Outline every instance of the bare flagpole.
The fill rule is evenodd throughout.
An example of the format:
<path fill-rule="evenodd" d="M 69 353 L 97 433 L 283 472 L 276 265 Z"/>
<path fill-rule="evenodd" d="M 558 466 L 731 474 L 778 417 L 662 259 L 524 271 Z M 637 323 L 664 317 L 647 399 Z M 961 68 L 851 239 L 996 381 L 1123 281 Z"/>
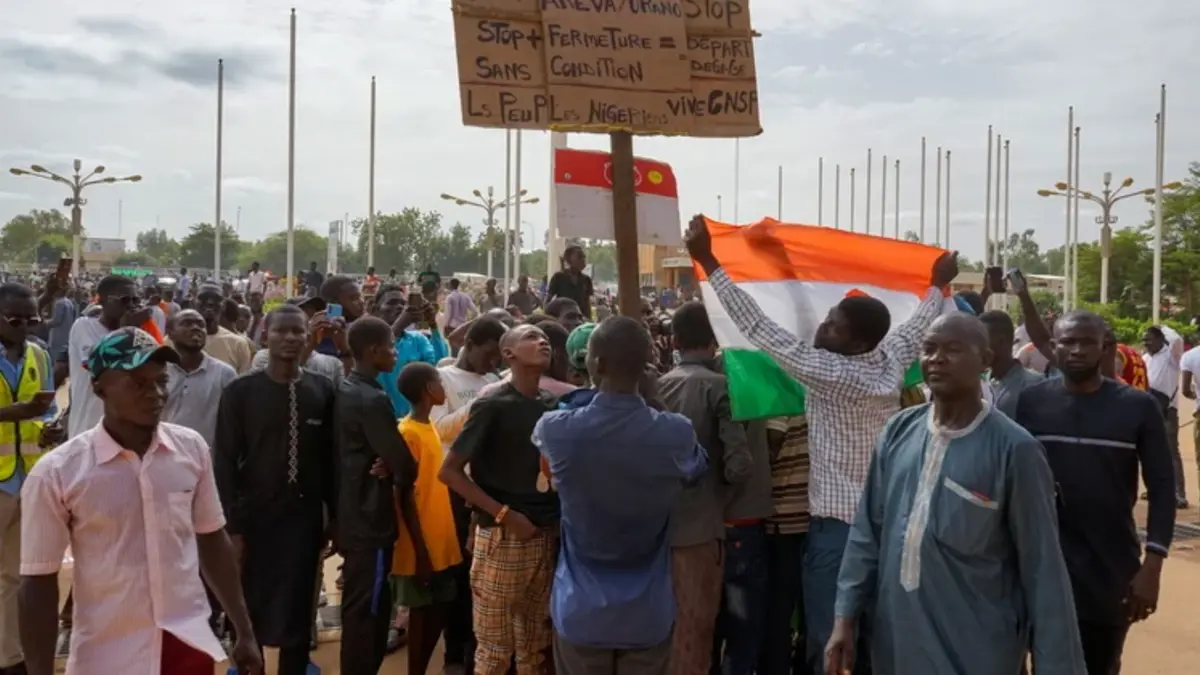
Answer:
<path fill-rule="evenodd" d="M 1005 244 L 1001 236 L 1001 212 L 1002 196 L 1001 192 L 1002 180 L 1002 139 L 1001 134 L 997 133 L 995 146 L 996 154 L 995 199 L 993 213 L 993 239 L 995 247 L 992 266 L 1001 266 L 1002 250 Z"/>
<path fill-rule="evenodd" d="M 900 235 L 900 160 L 896 158 L 894 166 L 895 179 L 894 200 L 894 238 L 899 239 Z"/>
<path fill-rule="evenodd" d="M 376 222 L 375 195 L 376 182 L 375 178 L 376 160 L 376 78 L 372 75 L 370 89 L 370 127 L 368 209 L 368 230 L 367 259 L 368 267 L 374 267 Z M 345 226 L 349 226 L 348 219 Z"/>
<path fill-rule="evenodd" d="M 935 245 L 942 246 L 941 211 L 942 171 L 942 147 L 938 146 L 936 152 L 936 162 L 935 213 L 935 221 L 934 225 L 935 233 Z"/>
<path fill-rule="evenodd" d="M 920 187 L 919 214 L 919 227 L 918 234 L 919 238 L 922 243 L 926 242 L 925 232 L 926 192 L 926 138 L 922 136 L 921 143 Z"/>
<path fill-rule="evenodd" d="M 987 135 L 986 185 L 984 218 L 985 240 L 985 247 L 984 266 L 991 266 L 994 258 L 994 245 L 992 241 L 991 224 L 992 167 L 993 151 L 993 126 L 988 124 Z"/>
<path fill-rule="evenodd" d="M 887 181 L 888 163 L 887 156 L 883 154 L 881 164 L 882 173 L 880 182 L 881 184 L 880 237 L 886 237 L 886 224 L 887 206 L 886 191 L 888 186 Z"/>
<path fill-rule="evenodd" d="M 221 237 L 223 162 L 223 86 L 224 72 L 223 59 L 218 59 L 217 95 L 216 142 L 215 195 L 214 236 L 214 267 L 213 278 L 219 282 L 221 270 Z"/>
<path fill-rule="evenodd" d="M 856 170 L 852 167 L 850 170 L 850 178 L 849 183 L 850 187 L 849 198 L 849 217 L 850 231 L 855 232 L 855 179 Z"/>
<path fill-rule="evenodd" d="M 290 20 L 290 53 L 289 57 L 290 67 L 289 73 L 288 150 L 287 220 L 287 275 L 289 284 L 293 284 L 292 289 L 299 288 L 294 279 L 295 267 L 295 209 L 295 133 L 296 69 L 296 28 L 297 24 L 295 8 L 292 8 Z M 292 295 L 296 292 L 289 289 L 288 296 Z"/>
<path fill-rule="evenodd" d="M 951 245 L 951 211 L 950 207 L 951 201 L 950 193 L 951 185 L 951 151 L 946 149 L 945 158 L 945 224 L 945 248 L 949 249 Z"/>
<path fill-rule="evenodd" d="M 1080 143 L 1081 127 L 1077 125 L 1074 131 L 1074 175 L 1073 184 L 1075 189 L 1071 198 L 1073 202 L 1072 207 L 1072 242 L 1071 253 L 1072 277 L 1071 281 L 1072 291 L 1072 306 L 1077 308 L 1079 300 L 1079 290 L 1078 286 L 1079 274 L 1079 236 L 1080 162 Z"/>
<path fill-rule="evenodd" d="M 777 174 L 777 219 L 782 220 L 783 198 L 783 166 L 779 164 Z M 818 209 L 820 209 L 820 195 L 819 193 L 818 204 Z"/>
<path fill-rule="evenodd" d="M 1071 308 L 1070 301 L 1072 297 L 1070 288 L 1071 272 L 1071 236 L 1072 232 L 1071 205 L 1072 200 L 1068 197 L 1066 201 L 1065 228 L 1063 254 L 1064 258 L 1063 291 L 1063 299 L 1062 303 L 1064 311 Z M 1068 109 L 1067 160 L 1066 183 L 1071 184 L 1073 180 L 1073 142 L 1074 116 L 1073 105 Z"/>
<path fill-rule="evenodd" d="M 871 179 L 873 162 L 872 159 L 872 150 L 868 147 L 867 156 L 866 194 L 865 219 L 864 233 L 869 233 L 871 205 Z M 853 228 L 853 217 L 852 219 L 852 230 Z"/>
<path fill-rule="evenodd" d="M 840 164 L 835 164 L 835 183 L 834 206 L 834 225 L 836 229 L 840 229 L 840 178 L 841 174 L 840 169 Z"/>
<path fill-rule="evenodd" d="M 1161 288 L 1163 225 L 1163 187 L 1165 168 L 1165 137 L 1166 89 L 1164 83 L 1160 88 L 1160 107 L 1156 127 L 1156 171 L 1155 188 L 1153 268 L 1152 275 L 1152 319 L 1156 324 L 1159 320 L 1161 307 Z"/>

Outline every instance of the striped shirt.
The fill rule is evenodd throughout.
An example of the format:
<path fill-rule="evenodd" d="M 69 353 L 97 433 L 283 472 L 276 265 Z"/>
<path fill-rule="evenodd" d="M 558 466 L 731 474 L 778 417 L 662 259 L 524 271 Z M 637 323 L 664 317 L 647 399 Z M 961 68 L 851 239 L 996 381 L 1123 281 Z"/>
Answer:
<path fill-rule="evenodd" d="M 809 526 L 808 486 L 809 482 L 808 423 L 805 414 L 788 417 L 773 418 L 767 421 L 767 430 L 785 434 L 783 444 L 777 455 L 770 462 L 774 516 L 768 519 L 768 532 L 772 534 L 796 534 L 808 532 Z"/>
<path fill-rule="evenodd" d="M 717 268 L 708 280 L 739 333 L 749 342 L 772 357 L 782 369 L 806 387 L 807 411 L 812 417 L 809 437 L 811 461 L 810 514 L 852 523 L 865 484 L 870 462 L 879 436 L 889 418 L 899 410 L 899 392 L 905 373 L 919 354 L 922 334 L 942 311 L 944 296 L 939 289 L 931 287 L 908 320 L 896 327 L 871 351 L 850 356 L 814 347 L 770 319 L 747 292 L 736 285 L 722 268 Z"/>

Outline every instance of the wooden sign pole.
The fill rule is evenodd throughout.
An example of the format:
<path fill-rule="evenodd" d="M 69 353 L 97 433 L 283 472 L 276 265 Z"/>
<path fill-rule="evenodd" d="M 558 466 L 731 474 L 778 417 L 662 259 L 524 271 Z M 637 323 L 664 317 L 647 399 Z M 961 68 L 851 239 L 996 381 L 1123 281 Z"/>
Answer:
<path fill-rule="evenodd" d="M 622 315 L 638 319 L 641 315 L 641 302 L 639 278 L 636 199 L 634 175 L 634 164 L 632 134 L 626 131 L 610 133 L 613 189 L 614 233 L 618 274 L 618 288 L 619 310 Z"/>

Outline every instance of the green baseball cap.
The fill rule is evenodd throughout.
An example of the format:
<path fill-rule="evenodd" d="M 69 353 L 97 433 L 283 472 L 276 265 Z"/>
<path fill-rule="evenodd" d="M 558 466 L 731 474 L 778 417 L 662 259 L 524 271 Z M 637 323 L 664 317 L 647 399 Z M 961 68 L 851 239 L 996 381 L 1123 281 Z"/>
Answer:
<path fill-rule="evenodd" d="M 107 370 L 132 371 L 151 361 L 178 363 L 179 357 L 176 351 L 171 347 L 159 344 L 150 334 L 136 327 L 123 327 L 105 336 L 91 351 L 86 365 L 92 379 L 97 379 Z"/>
<path fill-rule="evenodd" d="M 595 323 L 590 322 L 582 324 L 571 331 L 567 339 L 566 348 L 569 363 L 573 369 L 586 372 L 587 347 L 590 336 L 596 327 Z"/>

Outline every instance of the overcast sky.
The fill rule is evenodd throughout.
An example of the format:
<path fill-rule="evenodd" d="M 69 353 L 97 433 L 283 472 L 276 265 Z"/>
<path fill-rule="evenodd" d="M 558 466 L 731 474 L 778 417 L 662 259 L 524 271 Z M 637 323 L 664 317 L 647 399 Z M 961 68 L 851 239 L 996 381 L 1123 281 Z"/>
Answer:
<path fill-rule="evenodd" d="M 1082 133 L 1083 187 L 1097 190 L 1104 170 L 1152 185 L 1159 83 L 1168 83 L 1168 179 L 1180 177 L 1189 161 L 1200 158 L 1199 4 L 1148 0 L 1133 4 L 1111 0 L 1013 0 L 1002 2 L 940 0 L 753 0 L 750 13 L 761 37 L 756 43 L 764 135 L 741 142 L 740 196 L 735 198 L 734 141 L 703 139 L 637 139 L 635 152 L 671 163 L 679 178 L 682 217 L 701 210 L 715 217 L 720 194 L 725 219 L 753 220 L 776 211 L 776 166 L 784 166 L 784 218 L 794 222 L 817 222 L 817 157 L 826 158 L 825 222 L 832 224 L 834 164 L 842 165 L 842 220 L 848 225 L 848 168 L 858 167 L 858 226 L 863 226 L 866 148 L 875 149 L 871 230 L 879 230 L 879 157 L 901 160 L 901 230 L 918 229 L 920 137 L 929 139 L 927 229 L 933 233 L 934 147 L 953 150 L 952 244 L 974 259 L 982 249 L 987 124 L 1012 140 L 1011 227 L 1035 227 L 1044 246 L 1062 244 L 1063 205 L 1034 193 L 1065 177 L 1067 106 L 1074 104 Z M 232 223 L 240 206 L 242 237 L 259 238 L 286 226 L 288 10 L 285 0 L 178 2 L 44 0 L 11 6 L 0 24 L 0 168 L 40 163 L 66 173 L 73 157 L 106 165 L 112 174 L 141 173 L 143 183 L 92 189 L 84 220 L 93 236 L 118 235 L 118 201 L 122 202 L 124 238 L 158 223 L 178 237 L 193 222 L 213 220 L 216 60 L 226 59 L 224 219 Z M 440 210 L 449 218 L 480 228 L 481 212 L 439 201 L 438 194 L 504 185 L 504 131 L 462 127 L 448 2 L 437 0 L 298 0 L 296 222 L 322 231 L 328 221 L 367 212 L 369 79 L 378 76 L 377 207 L 387 212 L 409 206 Z M 0 222 L 31 209 L 61 205 L 62 187 L 5 173 L 0 176 Z M 549 134 L 526 132 L 523 186 L 544 201 L 521 214 L 542 234 L 547 218 Z M 1130 200 L 1119 207 L 1120 225 L 1144 218 L 1144 207 Z M 600 149 L 606 137 L 572 135 L 572 145 Z M 1096 237 L 1092 208 L 1081 219 L 1082 238 Z M 895 197 L 889 174 L 889 233 Z"/>

